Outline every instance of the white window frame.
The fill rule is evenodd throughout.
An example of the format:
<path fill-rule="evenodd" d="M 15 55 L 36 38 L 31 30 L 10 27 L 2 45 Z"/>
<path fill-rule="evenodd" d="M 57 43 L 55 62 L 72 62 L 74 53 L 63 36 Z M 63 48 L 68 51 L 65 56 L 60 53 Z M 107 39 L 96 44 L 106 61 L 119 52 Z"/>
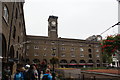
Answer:
<path fill-rule="evenodd" d="M 45 54 L 44 52 L 43 56 L 47 56 L 46 52 Z"/>
<path fill-rule="evenodd" d="M 71 48 L 71 51 L 75 51 L 75 48 Z"/>
<path fill-rule="evenodd" d="M 27 54 L 26 52 L 26 56 L 29 56 L 28 52 Z"/>
<path fill-rule="evenodd" d="M 61 57 L 65 57 L 65 53 L 63 53 L 62 52 Z"/>
<path fill-rule="evenodd" d="M 82 48 L 80 48 L 80 51 L 83 52 L 85 50 Z"/>
<path fill-rule="evenodd" d="M 80 54 L 80 57 L 84 57 L 84 54 Z"/>
<path fill-rule="evenodd" d="M 61 47 L 61 50 L 65 50 L 65 47 Z"/>
<path fill-rule="evenodd" d="M 75 53 L 71 53 L 71 57 L 75 57 Z"/>
<path fill-rule="evenodd" d="M 34 46 L 34 49 L 39 49 L 39 46 Z"/>
<path fill-rule="evenodd" d="M 100 55 L 98 54 L 96 54 L 96 57 L 100 57 Z"/>
<path fill-rule="evenodd" d="M 96 49 L 96 52 L 99 52 L 99 49 Z"/>
<path fill-rule="evenodd" d="M 29 49 L 31 47 L 27 45 L 27 49 Z"/>
<path fill-rule="evenodd" d="M 46 46 L 44 49 L 45 50 L 47 50 Z"/>
<path fill-rule="evenodd" d="M 34 56 L 39 56 L 39 54 L 38 53 L 34 53 Z"/>
<path fill-rule="evenodd" d="M 51 42 L 52 45 L 56 44 L 54 43 L 56 42 Z"/>

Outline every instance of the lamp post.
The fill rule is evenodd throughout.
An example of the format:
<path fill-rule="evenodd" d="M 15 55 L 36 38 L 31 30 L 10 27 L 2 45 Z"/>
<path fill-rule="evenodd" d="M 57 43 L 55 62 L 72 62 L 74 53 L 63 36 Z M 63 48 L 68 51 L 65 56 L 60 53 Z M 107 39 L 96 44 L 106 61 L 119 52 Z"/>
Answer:
<path fill-rule="evenodd" d="M 52 60 L 53 58 L 53 64 L 52 62 L 53 67 L 52 78 L 53 76 L 52 80 L 55 80 L 55 70 L 54 66 L 55 62 L 54 64 L 55 60 L 54 62 L 55 50 L 57 49 L 53 48 L 52 50 L 53 50 L 52 56 L 53 56 Z"/>

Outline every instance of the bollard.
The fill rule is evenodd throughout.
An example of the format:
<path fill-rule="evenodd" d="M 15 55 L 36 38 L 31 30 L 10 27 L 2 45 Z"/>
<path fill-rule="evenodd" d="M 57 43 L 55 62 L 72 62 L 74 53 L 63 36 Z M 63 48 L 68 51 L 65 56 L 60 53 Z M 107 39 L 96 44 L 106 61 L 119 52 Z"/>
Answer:
<path fill-rule="evenodd" d="M 81 80 L 81 78 L 80 74 L 78 74 L 79 76 L 79 80 Z"/>
<path fill-rule="evenodd" d="M 71 78 L 71 73 L 69 73 L 69 78 Z"/>
<path fill-rule="evenodd" d="M 94 76 L 94 80 L 96 80 L 96 76 Z"/>
<path fill-rule="evenodd" d="M 82 79 L 83 77 L 83 80 L 84 80 L 84 74 L 83 75 Z"/>

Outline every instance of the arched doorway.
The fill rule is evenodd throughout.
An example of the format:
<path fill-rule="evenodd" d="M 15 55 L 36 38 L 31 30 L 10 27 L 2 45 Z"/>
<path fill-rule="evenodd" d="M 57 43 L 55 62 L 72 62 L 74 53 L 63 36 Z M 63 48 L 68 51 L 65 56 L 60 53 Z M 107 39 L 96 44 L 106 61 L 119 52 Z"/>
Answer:
<path fill-rule="evenodd" d="M 96 63 L 97 63 L 97 67 L 100 67 L 100 60 L 97 60 Z"/>
<path fill-rule="evenodd" d="M 14 49 L 13 45 L 11 45 L 9 55 L 8 53 L 9 58 L 14 58 Z"/>
<path fill-rule="evenodd" d="M 64 59 L 59 62 L 61 63 L 67 63 L 67 60 L 64 60 Z"/>
<path fill-rule="evenodd" d="M 7 47 L 6 42 L 5 36 L 2 34 L 0 34 L 0 53 L 3 53 L 1 54 L 0 55 L 1 56 L 3 57 L 3 61 L 1 62 L 6 62 L 7 61 L 6 58 Z M 2 41 L 2 45 L 1 43 Z"/>
<path fill-rule="evenodd" d="M 62 68 L 67 67 L 68 67 L 67 62 L 68 61 L 64 59 L 60 61 L 60 65 Z"/>
<path fill-rule="evenodd" d="M 77 65 L 77 61 L 73 59 L 73 60 L 70 61 L 69 67 L 74 68 L 79 67 Z"/>
<path fill-rule="evenodd" d="M 93 62 L 94 64 L 93 60 L 88 60 L 87 67 L 93 67 Z"/>
<path fill-rule="evenodd" d="M 33 62 L 35 63 L 39 63 L 41 61 L 38 59 L 34 59 Z"/>
<path fill-rule="evenodd" d="M 79 63 L 79 67 L 85 67 L 86 65 L 86 61 L 84 60 L 80 60 Z"/>

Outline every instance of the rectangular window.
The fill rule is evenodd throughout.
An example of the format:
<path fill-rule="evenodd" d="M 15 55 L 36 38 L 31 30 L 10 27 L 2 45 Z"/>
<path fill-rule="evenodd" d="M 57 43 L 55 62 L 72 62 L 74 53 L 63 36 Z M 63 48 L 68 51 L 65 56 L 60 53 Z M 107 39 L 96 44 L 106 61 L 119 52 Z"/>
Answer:
<path fill-rule="evenodd" d="M 54 43 L 56 42 L 51 42 L 52 45 L 56 44 Z"/>
<path fill-rule="evenodd" d="M 34 56 L 39 56 L 39 54 L 38 53 L 34 53 Z"/>
<path fill-rule="evenodd" d="M 39 46 L 34 46 L 34 49 L 39 49 Z"/>
<path fill-rule="evenodd" d="M 65 50 L 64 46 L 63 48 L 62 46 L 61 50 Z"/>
<path fill-rule="evenodd" d="M 45 51 L 47 48 L 44 48 Z"/>
<path fill-rule="evenodd" d="M 84 54 L 80 54 L 80 57 L 84 57 Z"/>
<path fill-rule="evenodd" d="M 46 56 L 48 54 L 45 53 L 42 55 Z"/>
<path fill-rule="evenodd" d="M 62 52 L 61 57 L 65 57 L 65 54 L 63 53 Z"/>
<path fill-rule="evenodd" d="M 75 57 L 75 54 L 73 53 L 71 53 L 71 57 Z"/>
<path fill-rule="evenodd" d="M 81 43 L 80 46 L 83 46 Z"/>
<path fill-rule="evenodd" d="M 96 57 L 99 57 L 99 54 L 97 54 Z"/>
<path fill-rule="evenodd" d="M 82 48 L 80 48 L 80 51 L 84 51 L 84 49 Z"/>
<path fill-rule="evenodd" d="M 61 44 L 64 45 L 63 41 Z"/>
<path fill-rule="evenodd" d="M 97 49 L 96 52 L 99 52 L 99 49 Z"/>
<path fill-rule="evenodd" d="M 27 56 L 29 56 L 27 52 L 26 55 Z"/>
<path fill-rule="evenodd" d="M 31 46 L 27 46 L 27 49 L 31 48 L 29 47 Z"/>
<path fill-rule="evenodd" d="M 71 51 L 74 51 L 75 49 L 76 48 L 71 48 Z"/>

